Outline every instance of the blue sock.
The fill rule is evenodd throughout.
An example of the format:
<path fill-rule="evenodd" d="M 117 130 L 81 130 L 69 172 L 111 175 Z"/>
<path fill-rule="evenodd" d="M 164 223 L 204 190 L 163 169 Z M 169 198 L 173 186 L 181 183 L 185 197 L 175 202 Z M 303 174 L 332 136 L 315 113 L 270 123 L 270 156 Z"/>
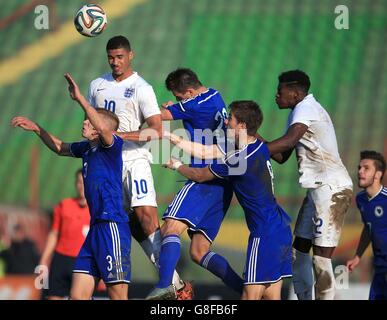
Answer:
<path fill-rule="evenodd" d="M 161 247 L 159 258 L 159 281 L 156 287 L 159 288 L 165 288 L 172 284 L 173 274 L 180 256 L 180 247 L 181 249 L 180 237 L 177 235 L 168 235 L 163 237 Z"/>
<path fill-rule="evenodd" d="M 231 267 L 225 258 L 215 252 L 209 251 L 203 257 L 200 262 L 200 265 L 205 268 L 218 277 L 229 287 L 233 289 L 237 292 L 242 294 L 243 288 L 243 280 Z"/>

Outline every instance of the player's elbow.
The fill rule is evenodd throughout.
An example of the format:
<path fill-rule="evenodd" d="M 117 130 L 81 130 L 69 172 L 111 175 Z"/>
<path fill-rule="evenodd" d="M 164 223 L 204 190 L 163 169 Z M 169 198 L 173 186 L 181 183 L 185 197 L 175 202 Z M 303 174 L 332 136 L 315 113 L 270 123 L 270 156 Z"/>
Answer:
<path fill-rule="evenodd" d="M 154 139 L 158 140 L 161 139 L 162 139 L 163 135 L 163 127 L 161 126 L 157 127 L 155 130 L 155 134 Z"/>
<path fill-rule="evenodd" d="M 192 180 L 196 182 L 201 183 L 205 182 L 209 180 L 205 173 L 201 170 L 196 172 L 193 174 Z"/>
<path fill-rule="evenodd" d="M 162 139 L 163 135 L 163 131 L 162 126 L 152 126 L 150 127 L 145 129 L 140 132 L 140 136 L 139 140 L 142 141 L 146 141 L 157 140 Z"/>
<path fill-rule="evenodd" d="M 286 142 L 286 151 L 292 150 L 297 144 L 299 140 L 295 138 L 289 138 Z"/>

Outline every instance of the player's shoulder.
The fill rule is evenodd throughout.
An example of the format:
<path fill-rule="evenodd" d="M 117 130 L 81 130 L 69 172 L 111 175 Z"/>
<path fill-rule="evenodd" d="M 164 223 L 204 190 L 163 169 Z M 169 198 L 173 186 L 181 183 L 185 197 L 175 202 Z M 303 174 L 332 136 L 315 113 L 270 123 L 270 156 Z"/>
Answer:
<path fill-rule="evenodd" d="M 216 89 L 210 88 L 206 88 L 208 89 L 204 92 L 195 97 L 197 101 L 198 104 L 201 104 L 206 102 L 213 98 L 219 96 L 220 98 L 220 93 Z"/>
<path fill-rule="evenodd" d="M 91 81 L 91 85 L 93 85 L 103 82 L 107 81 L 111 81 L 114 80 L 112 75 L 109 71 L 108 73 L 103 74 L 96 78 Z"/>
<path fill-rule="evenodd" d="M 114 81 L 114 80 L 111 73 L 106 73 L 94 79 L 90 82 L 90 91 L 92 92 L 101 88 L 108 83 Z"/>
<path fill-rule="evenodd" d="M 249 155 L 251 153 L 253 154 L 257 152 L 261 152 L 268 151 L 267 145 L 261 140 L 257 138 L 254 141 L 248 145 L 248 151 Z"/>
<path fill-rule="evenodd" d="M 185 109 L 194 109 L 205 106 L 207 104 L 213 106 L 213 102 L 212 99 L 217 96 L 221 97 L 220 96 L 218 91 L 212 88 L 207 88 L 207 90 L 191 98 L 185 99 L 180 102 L 179 101 L 180 106 L 184 106 Z"/>
<path fill-rule="evenodd" d="M 115 134 L 113 134 L 113 138 L 115 142 L 116 141 L 120 143 L 123 143 L 124 140 L 119 136 Z"/>
<path fill-rule="evenodd" d="M 314 110 L 319 111 L 322 109 L 324 109 L 321 105 L 315 98 L 312 93 L 309 93 L 308 95 L 304 97 L 304 99 L 298 103 L 294 109 L 295 112 L 298 112 L 305 111 L 305 112 Z"/>
<path fill-rule="evenodd" d="M 232 150 L 229 149 L 225 158 L 226 161 L 230 161 L 233 158 L 237 158 L 241 161 L 241 158 L 247 159 L 253 157 L 261 156 L 263 154 L 268 154 L 269 156 L 269 151 L 266 145 L 262 140 L 256 139 L 251 143 L 247 144 L 241 148 L 240 149 Z"/>
<path fill-rule="evenodd" d="M 380 194 L 386 201 L 387 199 L 387 187 L 383 186 L 383 188 L 381 190 Z"/>
<path fill-rule="evenodd" d="M 136 72 L 135 71 L 131 77 L 133 77 L 131 83 L 132 81 L 132 86 L 135 86 L 137 88 L 152 88 L 152 85 L 149 83 L 142 77 Z"/>
<path fill-rule="evenodd" d="M 359 192 L 356 195 L 356 201 L 360 201 L 367 200 L 367 194 L 365 190 L 363 190 Z"/>

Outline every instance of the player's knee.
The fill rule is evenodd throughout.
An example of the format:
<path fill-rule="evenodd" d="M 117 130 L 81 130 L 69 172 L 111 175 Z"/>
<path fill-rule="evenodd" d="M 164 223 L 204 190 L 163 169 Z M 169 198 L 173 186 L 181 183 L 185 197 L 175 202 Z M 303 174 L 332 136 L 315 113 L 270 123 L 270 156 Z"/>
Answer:
<path fill-rule="evenodd" d="M 202 234 L 198 233 L 194 233 L 192 239 L 190 249 L 190 254 L 191 258 L 195 263 L 200 265 L 200 263 L 205 255 L 210 251 L 210 248 L 211 244 Z"/>
<path fill-rule="evenodd" d="M 183 231 L 187 229 L 187 227 L 183 222 L 176 220 L 170 219 L 166 219 L 164 223 L 161 228 L 161 233 L 162 237 L 164 237 L 170 235 L 180 235 Z"/>
<path fill-rule="evenodd" d="M 107 291 L 110 299 L 113 300 L 128 300 L 128 285 L 126 284 L 118 284 L 120 285 L 107 286 Z"/>
<path fill-rule="evenodd" d="M 315 286 L 316 290 L 316 299 L 333 299 L 334 297 L 335 279 L 332 266 L 331 259 L 315 255 L 313 257 L 313 264 L 315 272 L 316 282 Z"/>
<path fill-rule="evenodd" d="M 70 295 L 70 300 L 90 300 L 91 298 L 91 296 L 84 290 L 71 290 Z"/>
<path fill-rule="evenodd" d="M 242 293 L 241 300 L 261 300 L 264 292 L 264 286 L 250 285 L 247 286 L 245 285 Z"/>
<path fill-rule="evenodd" d="M 193 261 L 197 264 L 200 264 L 201 261 L 204 256 L 208 251 L 208 249 L 206 248 L 195 247 L 191 247 L 190 252 L 190 256 L 192 260 Z"/>
<path fill-rule="evenodd" d="M 312 246 L 312 241 L 309 239 L 302 238 L 298 237 L 295 237 L 293 244 L 293 247 L 297 250 L 303 253 L 309 253 L 310 250 Z"/>
<path fill-rule="evenodd" d="M 296 294 L 300 294 L 307 293 L 307 296 L 310 296 L 310 300 L 312 297 L 312 291 L 314 282 L 313 275 L 312 259 L 309 253 L 304 253 L 295 249 L 293 252 L 293 284 Z"/>
<path fill-rule="evenodd" d="M 141 226 L 142 229 L 146 235 L 149 235 L 153 233 L 158 227 L 159 229 L 159 223 L 157 213 L 157 209 L 154 207 L 144 206 L 142 207 L 138 207 L 134 208 L 136 217 Z"/>
<path fill-rule="evenodd" d="M 313 253 L 316 257 L 317 256 L 328 258 L 330 259 L 332 257 L 335 247 L 324 247 L 313 245 Z"/>

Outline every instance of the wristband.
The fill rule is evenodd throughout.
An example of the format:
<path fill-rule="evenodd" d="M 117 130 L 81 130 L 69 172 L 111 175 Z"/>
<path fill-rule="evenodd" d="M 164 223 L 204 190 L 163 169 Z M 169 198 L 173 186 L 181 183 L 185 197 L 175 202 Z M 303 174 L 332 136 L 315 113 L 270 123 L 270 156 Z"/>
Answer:
<path fill-rule="evenodd" d="M 174 162 L 172 166 L 173 170 L 178 170 L 179 167 L 183 165 L 184 164 L 180 161 L 175 161 L 177 162 Z"/>

